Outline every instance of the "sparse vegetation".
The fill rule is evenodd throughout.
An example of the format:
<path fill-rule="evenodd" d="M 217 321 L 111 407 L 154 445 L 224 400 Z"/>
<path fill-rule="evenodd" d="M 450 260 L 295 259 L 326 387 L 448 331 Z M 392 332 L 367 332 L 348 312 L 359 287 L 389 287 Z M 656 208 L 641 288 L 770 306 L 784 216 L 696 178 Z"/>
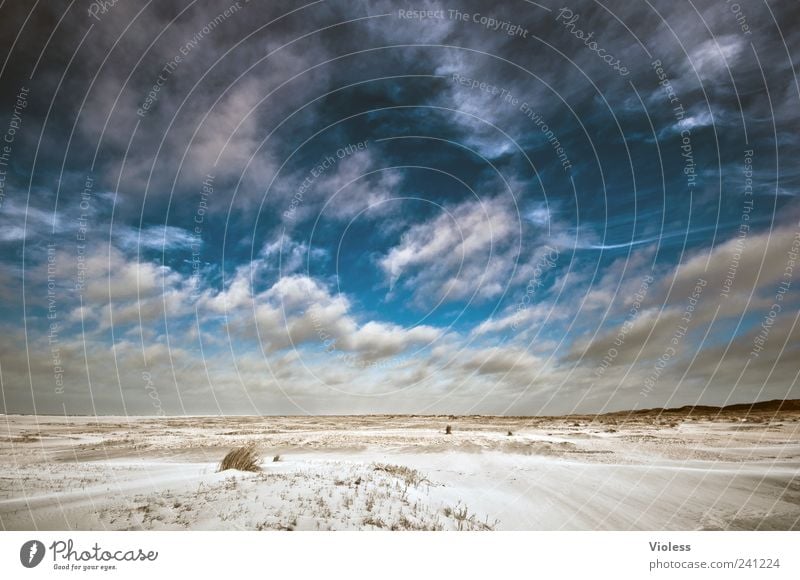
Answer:
<path fill-rule="evenodd" d="M 386 526 L 385 522 L 379 517 L 373 516 L 366 516 L 362 521 L 362 525 L 367 526 L 373 526 L 379 528 L 385 528 Z"/>
<path fill-rule="evenodd" d="M 76 528 L 96 525 L 110 529 L 400 530 L 480 530 L 525 527 L 527 513 L 508 514 L 506 507 L 482 492 L 496 484 L 497 493 L 515 497 L 529 480 L 545 477 L 553 492 L 540 500 L 574 518 L 573 525 L 593 525 L 622 515 L 612 498 L 592 497 L 603 475 L 591 468 L 585 481 L 570 487 L 574 474 L 567 466 L 620 464 L 618 478 L 635 503 L 671 479 L 654 471 L 646 488 L 637 489 L 641 466 L 651 458 L 668 456 L 688 469 L 704 470 L 712 462 L 719 462 L 720 473 L 710 474 L 699 497 L 691 497 L 685 481 L 664 491 L 659 501 L 672 508 L 643 514 L 637 525 L 664 526 L 662 515 L 671 518 L 669 526 L 749 529 L 790 527 L 795 524 L 800 481 L 789 468 L 770 475 L 776 485 L 748 488 L 747 481 L 757 473 L 755 464 L 720 497 L 720 504 L 746 506 L 738 517 L 702 504 L 708 489 L 724 488 L 728 471 L 738 470 L 754 453 L 773 458 L 760 464 L 767 470 L 776 465 L 790 466 L 793 457 L 783 448 L 799 425 L 800 409 L 788 413 L 703 412 L 682 413 L 620 413 L 616 415 L 534 418 L 520 417 L 434 416 L 278 418 L 164 419 L 127 424 L 113 417 L 82 430 L 83 423 L 41 422 L 22 416 L 9 416 L 9 432 L 0 441 L 9 453 L 0 465 L 12 466 L 11 476 L 32 493 L 53 496 L 34 510 L 52 510 L 58 496 L 81 488 L 99 494 L 90 501 L 78 496 L 68 507 Z M 139 449 L 152 449 L 154 461 L 175 449 L 174 467 L 182 479 L 162 477 L 152 486 L 147 465 L 106 464 L 104 448 L 121 457 L 145 457 Z M 71 448 L 78 463 L 54 460 L 50 454 L 14 465 L 28 451 L 20 441 L 40 437 L 43 442 Z M 247 473 L 235 448 L 254 444 L 251 466 L 262 471 Z M 211 464 L 183 480 L 184 462 L 195 462 L 202 456 L 211 458 Z M 22 527 L 36 515 L 25 510 L 8 514 L 10 527 Z M 117 477 L 137 484 L 124 487 L 122 495 L 112 481 Z M 767 520 L 757 518 L 760 504 L 773 507 Z M 537 509 L 533 498 L 511 509 Z M 540 466 L 562 464 L 564 468 L 543 473 Z M 593 510 L 575 513 L 586 501 L 592 501 Z M 490 472 L 480 469 L 484 461 L 493 467 Z M 786 492 L 779 498 L 772 492 L 779 487 Z M 682 501 L 687 512 L 675 515 Z M 449 423 L 452 434 L 440 437 Z M 269 466 L 276 459 L 283 464 Z"/>
<path fill-rule="evenodd" d="M 467 506 L 459 503 L 454 507 L 445 506 L 442 511 L 446 517 L 451 518 L 456 521 L 457 531 L 472 530 L 480 530 L 487 531 L 494 530 L 499 521 L 495 520 L 492 524 L 488 521 L 488 517 L 483 521 L 478 520 L 476 514 L 470 514 Z"/>
<path fill-rule="evenodd" d="M 255 444 L 250 444 L 233 449 L 224 457 L 219 466 L 218 470 L 219 472 L 231 469 L 254 472 L 260 471 L 260 466 L 258 465 L 259 457 L 256 451 Z"/>
<path fill-rule="evenodd" d="M 418 470 L 410 468 L 406 466 L 387 464 L 374 464 L 374 471 L 382 471 L 394 476 L 404 481 L 409 486 L 416 486 L 422 483 L 432 483 L 428 479 L 421 474 Z"/>

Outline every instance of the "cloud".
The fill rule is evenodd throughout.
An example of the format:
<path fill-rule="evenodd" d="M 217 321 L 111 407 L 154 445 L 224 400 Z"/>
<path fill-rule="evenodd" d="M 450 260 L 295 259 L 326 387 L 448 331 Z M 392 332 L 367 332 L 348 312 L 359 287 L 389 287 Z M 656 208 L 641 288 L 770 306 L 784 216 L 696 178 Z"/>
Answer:
<path fill-rule="evenodd" d="M 223 305 L 227 317 L 229 330 L 238 336 L 259 341 L 263 352 L 269 353 L 289 348 L 297 349 L 306 344 L 319 351 L 339 350 L 355 354 L 363 359 L 377 360 L 402 353 L 414 346 L 423 346 L 433 342 L 443 334 L 439 329 L 424 325 L 406 328 L 393 324 L 370 320 L 360 323 L 352 312 L 352 303 L 345 295 L 334 295 L 319 281 L 304 275 L 295 274 L 282 277 L 264 291 L 252 295 L 245 270 L 240 270 L 225 292 L 205 297 L 203 303 L 218 311 Z"/>
<path fill-rule="evenodd" d="M 187 249 L 193 246 L 202 246 L 202 239 L 186 229 L 174 226 L 162 225 L 150 225 L 140 229 L 129 226 L 123 226 L 115 232 L 118 244 L 126 250 L 142 249 L 163 251 Z"/>
<path fill-rule="evenodd" d="M 29 204 L 23 207 L 13 202 L 5 202 L 0 213 L 0 242 L 20 242 L 24 240 L 37 239 L 48 237 L 55 233 L 60 233 L 65 229 L 64 221 L 61 215 Z"/>
<path fill-rule="evenodd" d="M 414 225 L 403 234 L 400 243 L 379 259 L 378 265 L 385 275 L 390 291 L 400 282 L 413 292 L 418 302 L 432 297 L 443 300 L 461 300 L 474 296 L 478 299 L 488 299 L 501 294 L 516 261 L 512 244 L 515 233 L 519 232 L 518 218 L 502 200 L 488 198 L 483 201 L 468 201 L 451 208 L 443 207 L 439 215 L 421 224 Z"/>
<path fill-rule="evenodd" d="M 404 20 L 390 0 L 365 5 L 335 1 L 302 7 L 291 2 L 245 3 L 206 34 L 202 29 L 233 1 L 200 5 L 116 3 L 98 22 L 79 9 L 4 3 L 1 36 L 17 40 L 3 72 L 4 87 L 32 89 L 2 180 L 0 216 L 0 361 L 9 410 L 32 410 L 31 383 L 39 410 L 79 412 L 154 412 L 142 373 L 148 371 L 166 409 L 177 411 L 276 412 L 559 412 L 671 402 L 746 400 L 793 390 L 795 282 L 791 283 L 775 321 L 764 322 L 777 298 L 796 233 L 798 184 L 797 83 L 793 82 L 799 33 L 782 24 L 797 20 L 792 4 L 747 9 L 748 35 L 727 7 L 577 2 L 578 25 L 631 72 L 622 78 L 541 6 L 462 0 L 451 8 L 515 23 L 529 32 L 524 38 L 451 17 Z M 646 398 L 640 391 L 676 334 L 699 279 L 706 280 L 685 335 Z M 754 148 L 752 228 L 740 239 L 743 148 Z M 678 134 L 690 129 L 698 182 L 688 199 Z M 53 355 L 48 338 L 54 310 L 65 377 L 64 393 L 55 393 Z M 685 112 L 680 120 L 652 68 L 659 59 Z M 525 110 L 547 125 L 573 164 L 564 169 L 549 138 Z M 89 173 L 95 182 L 88 209 L 81 207 L 81 191 Z M 771 329 L 759 357 L 750 356 L 765 323 Z M 0 117 L 12 119 L 14 99 L 5 99 Z M 602 374 L 596 372 L 613 348 L 618 351 Z M 644 296 L 636 297 L 646 276 L 654 277 Z M 86 213 L 87 240 L 77 238 Z M 433 0 L 414 7 L 441 10 Z M 420 309 L 431 315 L 415 324 Z M 364 143 L 340 157 L 340 149 Z"/>
<path fill-rule="evenodd" d="M 702 360 L 709 360 L 710 353 L 718 350 L 700 347 L 699 342 L 705 333 L 710 333 L 715 343 L 748 317 L 764 317 L 776 302 L 788 306 L 797 300 L 793 297 L 782 298 L 781 285 L 794 277 L 792 258 L 800 248 L 800 224 L 795 218 L 769 232 L 749 234 L 745 237 L 735 237 L 720 244 L 712 250 L 694 253 L 671 271 L 660 272 L 652 286 L 644 295 L 634 316 L 626 316 L 623 322 L 610 326 L 593 338 L 574 342 L 567 360 L 582 360 L 584 364 L 596 364 L 612 352 L 614 365 L 625 365 L 657 358 L 673 347 L 680 347 L 681 354 L 689 358 L 702 353 Z M 611 310 L 617 314 L 612 321 L 629 312 L 634 287 L 629 284 L 627 291 L 616 296 Z M 775 361 L 781 358 L 782 345 L 776 339 L 764 355 L 765 359 Z M 738 344 L 744 339 L 738 332 L 729 339 Z M 780 315 L 784 323 L 790 315 L 785 311 Z M 612 282 L 606 279 L 606 287 Z"/>

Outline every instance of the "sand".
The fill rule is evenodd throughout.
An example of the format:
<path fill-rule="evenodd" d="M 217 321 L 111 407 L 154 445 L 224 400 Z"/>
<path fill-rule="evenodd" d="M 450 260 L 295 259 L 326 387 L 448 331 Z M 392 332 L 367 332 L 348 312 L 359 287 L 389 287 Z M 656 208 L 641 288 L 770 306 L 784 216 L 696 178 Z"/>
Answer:
<path fill-rule="evenodd" d="M 591 530 L 800 529 L 800 411 L 747 414 L 610 415 L 602 417 L 536 418 L 367 416 L 355 417 L 198 417 L 160 418 L 0 416 L 0 524 L 4 530 L 226 530 Z M 255 442 L 261 459 L 259 472 L 217 471 L 219 462 L 230 449 Z"/>

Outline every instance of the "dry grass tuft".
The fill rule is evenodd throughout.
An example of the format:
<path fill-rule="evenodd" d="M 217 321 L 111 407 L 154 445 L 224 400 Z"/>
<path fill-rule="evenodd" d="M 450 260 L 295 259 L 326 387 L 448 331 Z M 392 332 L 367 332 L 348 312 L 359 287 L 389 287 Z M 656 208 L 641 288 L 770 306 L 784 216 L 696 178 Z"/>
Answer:
<path fill-rule="evenodd" d="M 380 517 L 374 516 L 366 516 L 362 521 L 362 525 L 367 526 L 372 526 L 378 528 L 387 528 L 386 524 Z"/>
<path fill-rule="evenodd" d="M 219 472 L 231 469 L 255 472 L 260 471 L 260 466 L 258 465 L 259 457 L 256 451 L 255 444 L 249 444 L 232 450 L 224 457 L 219 466 Z"/>
<path fill-rule="evenodd" d="M 458 531 L 493 531 L 499 522 L 496 519 L 492 524 L 488 520 L 488 515 L 484 521 L 480 521 L 475 514 L 470 514 L 466 505 L 463 505 L 459 502 L 455 507 L 445 506 L 442 511 L 446 517 L 451 518 L 455 521 Z"/>
<path fill-rule="evenodd" d="M 418 470 L 410 468 L 406 466 L 377 463 L 373 467 L 374 471 L 381 471 L 389 474 L 405 482 L 406 486 L 418 486 L 423 483 L 431 484 L 430 480 L 422 475 Z"/>

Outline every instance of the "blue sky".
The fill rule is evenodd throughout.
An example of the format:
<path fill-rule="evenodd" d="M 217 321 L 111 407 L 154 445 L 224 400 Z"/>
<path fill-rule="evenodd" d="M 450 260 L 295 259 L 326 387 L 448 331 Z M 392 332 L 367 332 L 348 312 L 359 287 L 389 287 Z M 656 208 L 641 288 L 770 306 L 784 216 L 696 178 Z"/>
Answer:
<path fill-rule="evenodd" d="M 797 114 L 800 89 L 793 68 L 798 52 L 797 11 L 789 5 L 748 7 L 745 30 L 725 2 L 590 3 L 458 2 L 465 20 L 433 1 L 407 7 L 388 2 L 119 2 L 103 12 L 66 4 L 4 8 L 1 131 L 8 145 L 0 209 L 0 365 L 5 412 L 136 414 L 233 413 L 565 413 L 690 404 L 720 404 L 797 396 L 797 252 L 800 229 Z"/>

